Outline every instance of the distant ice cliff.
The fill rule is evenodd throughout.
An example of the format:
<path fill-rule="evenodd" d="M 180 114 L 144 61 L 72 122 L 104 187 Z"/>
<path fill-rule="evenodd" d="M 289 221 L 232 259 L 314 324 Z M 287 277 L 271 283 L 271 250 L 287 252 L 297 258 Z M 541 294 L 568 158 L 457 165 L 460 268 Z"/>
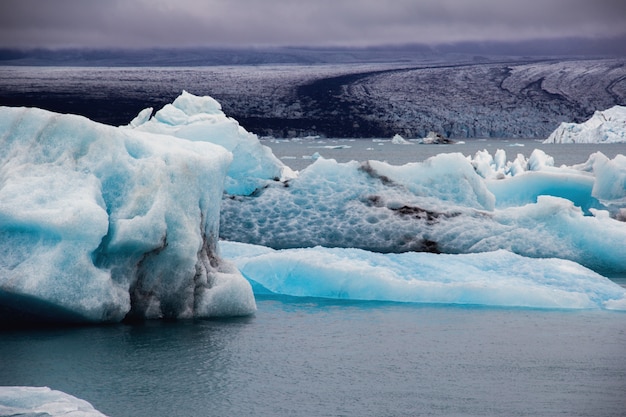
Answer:
<path fill-rule="evenodd" d="M 591 118 L 582 123 L 562 123 L 543 143 L 621 143 L 626 142 L 626 107 L 622 106 L 615 106 L 603 111 L 596 111 Z"/>

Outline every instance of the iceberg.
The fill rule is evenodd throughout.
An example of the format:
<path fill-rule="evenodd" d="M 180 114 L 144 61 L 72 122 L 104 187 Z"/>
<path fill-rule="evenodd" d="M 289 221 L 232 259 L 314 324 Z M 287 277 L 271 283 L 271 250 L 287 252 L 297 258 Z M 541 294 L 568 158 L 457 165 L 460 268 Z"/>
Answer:
<path fill-rule="evenodd" d="M 458 255 L 421 253 L 383 254 L 354 249 L 326 248 L 321 247 L 279 250 L 239 243 L 221 241 L 220 248 L 223 256 L 234 261 L 259 294 L 265 293 L 304 297 L 318 297 L 338 299 L 431 303 L 558 309 L 603 309 L 626 310 L 626 289 L 592 271 L 573 262 L 559 259 L 539 259 L 527 258 L 502 250 L 487 253 Z"/>
<path fill-rule="evenodd" d="M 474 159 L 458 154 L 440 154 L 423 162 L 396 166 L 377 161 L 338 163 L 333 160 L 320 158 L 291 181 L 271 185 L 253 195 L 226 197 L 222 205 L 220 235 L 224 239 L 283 249 L 322 246 L 326 247 L 357 248 L 380 253 L 417 251 L 452 254 L 486 252 L 504 249 L 526 257 L 560 258 L 574 261 L 603 274 L 626 276 L 626 253 L 622 250 L 626 237 L 626 223 L 622 222 L 626 205 L 626 162 L 621 155 L 611 160 L 596 154 L 588 164 L 578 167 L 554 167 L 552 158 L 538 150 L 527 159 L 519 155 L 513 162 L 507 162 L 505 151 L 497 151 L 495 157 L 480 152 Z"/>
<path fill-rule="evenodd" d="M 0 415 L 5 416 L 31 416 L 54 417 L 72 416 L 89 417 L 107 417 L 98 411 L 88 402 L 65 393 L 61 391 L 53 390 L 48 387 L 35 387 L 9 386 L 7 387 L 0 387 Z"/>
<path fill-rule="evenodd" d="M 456 153 L 443 153 L 421 162 L 397 166 L 378 161 L 340 163 L 317 155 L 316 161 L 300 172 L 291 171 L 251 134 L 225 115 L 216 100 L 183 92 L 175 101 L 155 113 L 148 107 L 127 126 L 115 127 L 95 123 L 83 117 L 24 108 L 0 108 L 0 272 L 0 326 L 15 321 L 112 322 L 128 319 L 183 318 L 252 314 L 256 308 L 253 289 L 234 264 L 219 256 L 218 239 L 263 246 L 267 256 L 276 256 L 295 268 L 291 254 L 315 259 L 318 266 L 326 255 L 329 265 L 337 257 L 373 262 L 401 276 L 427 265 L 475 265 L 476 271 L 488 270 L 505 277 L 505 262 L 515 269 L 537 268 L 537 275 L 565 279 L 547 266 L 585 276 L 591 273 L 584 267 L 605 275 L 626 276 L 626 159 L 622 154 L 612 159 L 595 152 L 586 163 L 569 167 L 555 167 L 553 158 L 536 149 L 529 158 L 519 155 L 510 162 L 502 149 L 492 155 L 484 150 L 471 157 Z M 568 290 L 554 305 L 542 300 L 547 293 L 528 272 L 519 287 L 528 293 L 524 306 L 621 306 L 621 296 L 590 297 L 588 289 L 577 295 Z M 498 293 L 499 289 L 478 281 L 460 284 L 471 303 L 497 305 L 515 291 L 489 301 L 487 292 Z M 440 287 L 438 295 L 425 302 L 465 302 L 453 297 L 454 286 Z M 251 264 L 231 255 L 249 279 Z M 483 285 L 492 290 L 475 293 L 468 288 Z M 488 265 L 487 258 L 503 260 L 499 265 Z M 258 246 L 249 246 L 245 252 L 259 252 Z M 349 260 L 341 260 L 341 270 L 348 268 Z M 376 291 L 380 283 L 366 279 Z M 326 279 L 330 282 L 335 270 L 329 270 Z M 399 294 L 395 289 L 380 293 Z"/>
<path fill-rule="evenodd" d="M 592 153 L 585 163 L 572 166 L 554 167 L 554 158 L 535 148 L 528 159 L 519 153 L 514 161 L 507 161 L 505 152 L 499 148 L 493 157 L 487 150 L 477 152 L 475 156 L 468 159 L 478 174 L 485 179 L 488 189 L 495 195 L 498 207 L 503 207 L 536 202 L 539 195 L 550 195 L 569 199 L 589 214 L 591 208 L 608 210 L 614 218 L 625 220 L 624 211 L 626 207 L 626 156 L 619 154 L 612 160 L 600 152 Z"/>
<path fill-rule="evenodd" d="M 403 138 L 401 135 L 397 134 L 396 134 L 392 137 L 391 142 L 392 144 L 409 145 L 413 144 L 412 143 Z"/>
<path fill-rule="evenodd" d="M 418 143 L 425 144 L 448 144 L 455 143 L 455 141 L 447 138 L 442 135 L 442 134 L 434 132 L 435 131 L 430 131 L 427 135 L 426 137 L 420 139 Z"/>
<path fill-rule="evenodd" d="M 269 147 L 262 145 L 255 134 L 248 132 L 235 120 L 226 116 L 222 111 L 220 104 L 210 96 L 199 97 L 185 91 L 170 104 L 166 105 L 151 118 L 152 108 L 144 109 L 127 127 L 139 131 L 164 134 L 193 141 L 202 141 L 217 144 L 232 152 L 234 157 L 226 176 L 225 191 L 233 195 L 248 195 L 272 181 L 286 180 L 294 177 L 295 173 L 274 156 Z"/>
<path fill-rule="evenodd" d="M 0 302 L 3 325 L 15 321 L 114 322 L 129 318 L 180 318 L 251 314 L 255 309 L 254 297 L 248 283 L 232 265 L 217 256 L 216 247 L 219 231 L 219 214 L 224 182 L 233 155 L 222 147 L 208 142 L 184 140 L 170 136 L 99 124 L 79 116 L 58 114 L 38 109 L 0 107 L 0 242 Z"/>
<path fill-rule="evenodd" d="M 603 111 L 596 111 L 591 118 L 582 123 L 563 123 L 554 131 L 550 135 L 543 143 L 619 143 L 626 142 L 626 107 L 617 105 Z"/>

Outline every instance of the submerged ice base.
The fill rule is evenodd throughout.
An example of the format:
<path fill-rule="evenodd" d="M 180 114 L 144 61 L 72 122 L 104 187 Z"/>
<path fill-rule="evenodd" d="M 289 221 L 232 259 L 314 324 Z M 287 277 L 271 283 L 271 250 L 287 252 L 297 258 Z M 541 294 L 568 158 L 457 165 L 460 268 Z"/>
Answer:
<path fill-rule="evenodd" d="M 523 257 L 503 250 L 477 254 L 456 255 L 423 253 L 379 254 L 356 249 L 324 248 L 320 247 L 303 249 L 275 250 L 264 247 L 232 242 L 220 241 L 221 254 L 226 258 L 233 260 L 259 293 L 265 292 L 302 297 L 318 297 L 340 299 L 454 304 L 559 309 L 605 309 L 626 310 L 626 289 L 574 262 L 558 259 L 536 259 Z"/>

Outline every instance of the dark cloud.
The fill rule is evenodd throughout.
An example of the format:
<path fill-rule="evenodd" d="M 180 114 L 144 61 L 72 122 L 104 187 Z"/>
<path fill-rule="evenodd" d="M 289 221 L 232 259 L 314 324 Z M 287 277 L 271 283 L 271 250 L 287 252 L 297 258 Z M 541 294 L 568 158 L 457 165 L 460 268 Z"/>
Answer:
<path fill-rule="evenodd" d="M 0 5 L 0 47 L 153 47 L 305 45 L 354 45 L 359 46 L 400 43 L 428 43 L 432 44 L 469 41 L 515 41 L 580 37 L 597 38 L 626 35 L 626 2 L 621 0 L 389 0 L 384 2 L 377 0 L 137 0 L 1 0 Z"/>

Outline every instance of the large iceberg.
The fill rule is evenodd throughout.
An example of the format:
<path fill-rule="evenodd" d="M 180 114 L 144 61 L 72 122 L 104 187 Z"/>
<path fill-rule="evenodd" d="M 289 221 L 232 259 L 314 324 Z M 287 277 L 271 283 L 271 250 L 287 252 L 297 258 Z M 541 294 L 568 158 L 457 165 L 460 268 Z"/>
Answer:
<path fill-rule="evenodd" d="M 95 123 L 83 117 L 57 114 L 38 109 L 18 108 L 0 108 L 0 303 L 4 323 L 19 319 L 90 322 L 117 321 L 127 318 L 200 317 L 249 314 L 255 310 L 255 302 L 249 285 L 233 266 L 219 259 L 216 250 L 219 227 L 219 213 L 224 181 L 233 155 L 222 147 L 203 141 L 192 141 L 130 129 L 122 129 Z M 184 104 L 192 109 L 193 99 Z"/>
<path fill-rule="evenodd" d="M 563 122 L 543 143 L 615 143 L 626 142 L 626 107 L 622 106 L 615 106 L 603 111 L 596 111 L 591 118 L 582 123 L 569 123 Z"/>
<path fill-rule="evenodd" d="M 105 417 L 105 415 L 98 411 L 88 402 L 65 393 L 61 391 L 53 390 L 47 387 L 33 387 L 11 386 L 9 387 L 0 387 L 0 416 L 65 417 L 63 416 L 80 417 Z"/>
<path fill-rule="evenodd" d="M 458 304 L 538 308 L 581 309 L 596 308 L 626 310 L 626 289 L 584 267 L 570 261 L 558 259 L 536 259 L 526 258 L 501 250 L 487 253 L 459 255 L 420 253 L 382 254 L 355 249 L 325 248 L 320 247 L 301 249 L 273 250 L 266 247 L 230 242 L 220 242 L 221 253 L 235 262 L 243 273 L 254 285 L 257 293 L 269 293 L 294 296 L 319 297 L 339 299 Z"/>
<path fill-rule="evenodd" d="M 612 160 L 595 153 L 588 163 L 577 167 L 554 167 L 550 157 L 537 150 L 527 159 L 519 155 L 513 162 L 507 162 L 503 151 L 497 151 L 495 158 L 482 152 L 470 159 L 460 154 L 440 154 L 423 162 L 396 166 L 376 161 L 341 163 L 321 158 L 290 181 L 269 186 L 251 196 L 232 196 L 223 201 L 220 236 L 227 240 L 251 243 L 279 249 L 320 246 L 364 249 L 381 253 L 416 251 L 451 253 L 489 252 L 504 249 L 525 256 L 569 259 L 605 274 L 626 275 L 626 252 L 622 249 L 626 238 L 626 223 L 622 222 L 626 205 L 626 161 L 621 155 Z"/>

